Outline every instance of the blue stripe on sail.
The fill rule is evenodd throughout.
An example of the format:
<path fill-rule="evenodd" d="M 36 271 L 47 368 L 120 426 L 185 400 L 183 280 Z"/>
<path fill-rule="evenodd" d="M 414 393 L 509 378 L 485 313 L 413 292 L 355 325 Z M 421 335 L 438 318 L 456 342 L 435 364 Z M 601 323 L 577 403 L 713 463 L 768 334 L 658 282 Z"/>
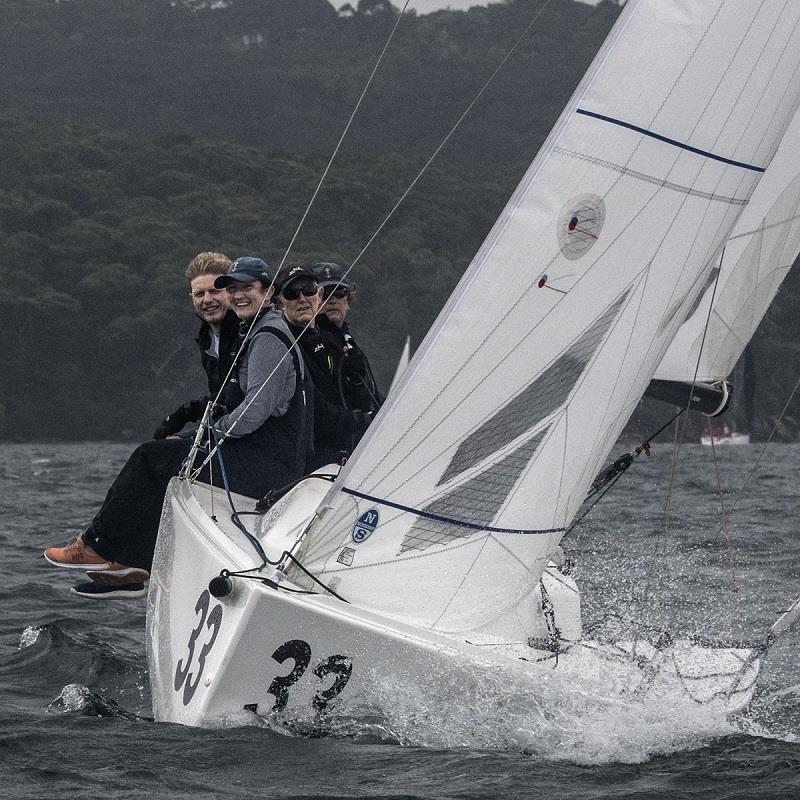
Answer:
<path fill-rule="evenodd" d="M 362 493 L 342 486 L 341 491 L 352 496 L 422 517 L 458 526 L 476 530 L 497 533 L 524 534 L 522 535 L 556 533 L 566 531 L 565 527 L 545 529 L 520 529 L 496 528 L 450 518 L 399 504 Z"/>
<path fill-rule="evenodd" d="M 653 132 L 627 122 L 597 113 L 578 108 L 575 113 L 590 117 L 626 128 L 674 146 L 726 164 L 762 173 L 766 169 L 743 162 L 736 161 L 689 145 Z"/>

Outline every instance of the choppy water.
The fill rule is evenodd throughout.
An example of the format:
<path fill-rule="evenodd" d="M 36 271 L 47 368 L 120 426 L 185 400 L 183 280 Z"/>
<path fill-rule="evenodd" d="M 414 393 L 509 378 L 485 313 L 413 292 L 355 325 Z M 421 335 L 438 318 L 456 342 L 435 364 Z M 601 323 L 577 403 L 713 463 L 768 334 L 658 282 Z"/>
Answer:
<path fill-rule="evenodd" d="M 503 705 L 417 709 L 406 715 L 401 697 L 391 718 L 346 720 L 339 736 L 320 739 L 300 738 L 259 726 L 209 731 L 152 723 L 143 640 L 144 600 L 92 602 L 69 595 L 70 575 L 45 564 L 40 550 L 80 532 L 101 499 L 109 481 L 132 448 L 124 444 L 0 445 L 0 519 L 5 565 L 0 623 L 0 798 L 254 797 L 597 798 L 790 798 L 800 796 L 800 632 L 791 632 L 770 650 L 751 709 L 734 724 L 699 707 L 690 712 L 670 706 L 597 707 L 588 695 L 583 706 L 573 691 L 567 712 L 543 716 L 512 686 Z M 683 447 L 675 477 L 671 480 L 670 447 L 662 444 L 648 461 L 644 456 L 566 544 L 583 591 L 585 625 L 643 614 L 646 624 L 719 639 L 756 641 L 800 590 L 800 542 L 798 532 L 800 445 L 771 445 L 754 471 L 759 445 L 718 450 L 722 498 L 730 524 L 724 525 L 710 450 L 696 445 Z"/>

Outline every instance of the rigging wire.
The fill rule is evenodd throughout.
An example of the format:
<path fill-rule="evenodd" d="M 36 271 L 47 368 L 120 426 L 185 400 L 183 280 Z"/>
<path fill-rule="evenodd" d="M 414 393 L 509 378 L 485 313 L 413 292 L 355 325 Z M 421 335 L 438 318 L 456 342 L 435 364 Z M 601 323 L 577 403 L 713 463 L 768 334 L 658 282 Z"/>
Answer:
<path fill-rule="evenodd" d="M 663 516 L 662 528 L 648 566 L 646 573 L 643 597 L 640 602 L 634 634 L 632 657 L 635 657 L 640 630 L 643 623 L 644 611 L 649 601 L 651 588 L 651 583 L 657 560 L 659 556 L 659 547 L 662 547 L 662 557 L 666 554 L 667 534 L 669 519 L 669 511 L 672 493 L 677 467 L 677 460 L 685 429 L 679 430 L 680 426 L 676 426 L 673 442 L 673 451 L 670 475 L 668 484 Z M 702 355 L 705 345 L 715 297 L 719 284 L 726 248 L 723 246 L 720 256 L 718 269 L 713 283 L 713 287 L 702 335 L 694 372 L 686 405 L 684 411 L 690 410 L 691 398 L 697 379 Z"/>
<path fill-rule="evenodd" d="M 687 411 L 686 406 L 680 410 L 656 431 L 648 437 L 630 453 L 625 454 L 617 459 L 596 477 L 584 501 L 589 504 L 583 511 L 570 525 L 563 536 L 562 540 L 580 524 L 611 489 L 622 476 L 633 464 L 635 458 L 644 453 L 649 455 L 650 449 L 650 443 Z"/>
<path fill-rule="evenodd" d="M 550 4 L 552 0 L 545 0 L 533 16 L 528 24 L 506 53 L 428 159 L 409 184 L 355 258 L 345 270 L 339 281 L 333 288 L 337 288 L 345 279 L 396 212 L 473 108 L 502 68 L 516 51 L 535 24 Z M 201 469 L 213 455 L 217 447 L 221 446 L 230 435 L 237 421 L 223 435 L 222 439 L 208 455 L 201 465 L 189 476 L 191 480 L 195 480 Z M 281 359 L 242 411 L 246 411 L 288 356 L 288 352 Z M 325 307 L 327 300 L 320 305 L 320 312 Z M 311 325 L 311 320 L 304 328 L 300 335 Z M 187 459 L 188 464 L 193 457 L 194 450 Z M 238 359 L 245 341 L 237 354 Z M 296 341 L 291 347 L 298 346 Z"/>
<path fill-rule="evenodd" d="M 282 257 L 268 288 L 273 288 L 278 271 L 283 266 L 335 160 L 345 138 L 392 41 L 411 0 L 407 0 L 399 13 L 357 101 L 303 213 L 300 221 Z M 250 334 L 266 303 L 266 294 L 249 325 L 230 367 L 211 405 L 216 404 L 220 398 L 223 388 L 231 377 L 236 364 L 245 348 Z M 286 356 L 284 356 L 279 363 L 265 379 L 259 391 L 268 383 Z M 187 472 L 194 460 L 197 448 L 193 448 L 186 460 Z M 194 480 L 199 472 L 214 454 L 213 450 L 201 465 L 189 479 Z M 246 411 L 258 395 L 255 395 L 242 412 Z M 304 328 L 302 334 L 311 325 L 312 319 Z M 292 346 L 297 349 L 297 341 Z M 225 433 L 223 441 L 229 436 Z M 238 420 L 234 420 L 232 429 Z"/>
<path fill-rule="evenodd" d="M 777 429 L 795 396 L 800 388 L 800 377 L 798 377 L 784 404 L 780 413 L 774 423 L 767 438 L 761 447 L 755 462 L 742 484 L 736 492 L 733 501 L 731 508 L 731 515 L 736 506 L 740 497 L 754 475 L 766 451 L 767 446 L 771 443 L 777 431 Z"/>
<path fill-rule="evenodd" d="M 717 488 L 717 492 L 719 497 L 722 515 L 722 526 L 721 530 L 724 530 L 726 542 L 726 547 L 731 574 L 731 583 L 734 593 L 738 592 L 738 587 L 736 579 L 735 564 L 733 557 L 730 524 L 730 519 L 726 510 L 716 449 L 715 439 L 710 416 L 707 420 L 709 437 L 711 442 L 712 458 L 714 464 Z"/>
<path fill-rule="evenodd" d="M 370 86 L 381 63 L 395 35 L 397 29 L 408 7 L 410 0 L 406 0 L 405 4 L 397 16 L 393 27 L 388 37 L 358 100 L 355 105 L 330 158 L 311 197 L 292 238 L 279 265 L 279 269 L 284 263 L 299 234 L 334 161 Z"/>

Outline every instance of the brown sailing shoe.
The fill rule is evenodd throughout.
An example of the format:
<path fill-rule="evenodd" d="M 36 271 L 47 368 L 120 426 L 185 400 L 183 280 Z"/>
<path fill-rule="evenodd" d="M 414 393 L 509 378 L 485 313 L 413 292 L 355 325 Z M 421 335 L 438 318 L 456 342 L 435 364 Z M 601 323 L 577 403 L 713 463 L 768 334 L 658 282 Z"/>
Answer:
<path fill-rule="evenodd" d="M 117 571 L 129 569 L 126 565 L 109 561 L 100 555 L 83 541 L 82 537 L 78 537 L 64 546 L 47 548 L 43 554 L 46 560 L 56 566 L 73 569 L 100 571 Z"/>

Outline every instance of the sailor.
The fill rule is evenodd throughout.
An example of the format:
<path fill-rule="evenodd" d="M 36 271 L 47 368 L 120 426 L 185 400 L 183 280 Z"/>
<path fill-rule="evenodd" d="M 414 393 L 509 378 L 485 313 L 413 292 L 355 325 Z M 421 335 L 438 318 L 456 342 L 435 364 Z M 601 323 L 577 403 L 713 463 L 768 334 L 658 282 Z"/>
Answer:
<path fill-rule="evenodd" d="M 213 423 L 213 440 L 222 442 L 212 461 L 217 482 L 224 466 L 229 491 L 257 498 L 304 475 L 311 427 L 303 361 L 290 351 L 293 339 L 281 315 L 269 306 L 274 291 L 269 266 L 259 258 L 243 257 L 233 262 L 227 274 L 216 279 L 215 286 L 226 289 L 230 306 L 243 325 L 243 350 L 237 361 L 236 372 L 223 388 L 223 403 L 232 410 Z M 147 441 L 135 450 L 111 486 L 102 507 L 84 533 L 66 546 L 48 548 L 43 555 L 53 565 L 90 572 L 91 577 L 108 585 L 147 579 L 151 566 L 163 502 L 170 479 L 177 474 L 191 447 L 192 430 L 186 436 Z M 199 481 L 210 482 L 210 471 L 207 465 L 200 472 Z"/>
<path fill-rule="evenodd" d="M 336 263 L 326 261 L 313 264 L 312 270 L 322 290 L 322 305 L 317 320 L 317 326 L 326 343 L 337 355 L 339 389 L 346 407 L 370 414 L 376 413 L 384 401 L 366 356 L 356 343 L 351 333 L 346 319 L 350 306 L 356 295 L 355 286 L 346 279 L 344 269 Z"/>
<path fill-rule="evenodd" d="M 197 254 L 189 263 L 184 274 L 189 283 L 190 297 L 195 313 L 202 322 L 196 340 L 201 356 L 201 361 L 208 380 L 208 395 L 184 403 L 163 419 L 153 434 L 153 439 L 162 439 L 179 432 L 187 423 L 200 421 L 209 401 L 215 399 L 237 352 L 239 324 L 236 315 L 228 307 L 226 289 L 214 287 L 214 279 L 226 273 L 231 263 L 230 259 L 222 253 L 208 251 Z M 219 416 L 224 407 L 217 405 L 215 416 Z"/>
<path fill-rule="evenodd" d="M 373 414 L 349 406 L 340 390 L 340 375 L 343 351 L 329 344 L 315 323 L 322 300 L 322 290 L 313 271 L 302 264 L 288 264 L 281 270 L 276 279 L 284 318 L 291 332 L 298 341 L 314 387 L 314 468 L 330 463 L 338 463 L 352 452 L 371 421 Z"/>

